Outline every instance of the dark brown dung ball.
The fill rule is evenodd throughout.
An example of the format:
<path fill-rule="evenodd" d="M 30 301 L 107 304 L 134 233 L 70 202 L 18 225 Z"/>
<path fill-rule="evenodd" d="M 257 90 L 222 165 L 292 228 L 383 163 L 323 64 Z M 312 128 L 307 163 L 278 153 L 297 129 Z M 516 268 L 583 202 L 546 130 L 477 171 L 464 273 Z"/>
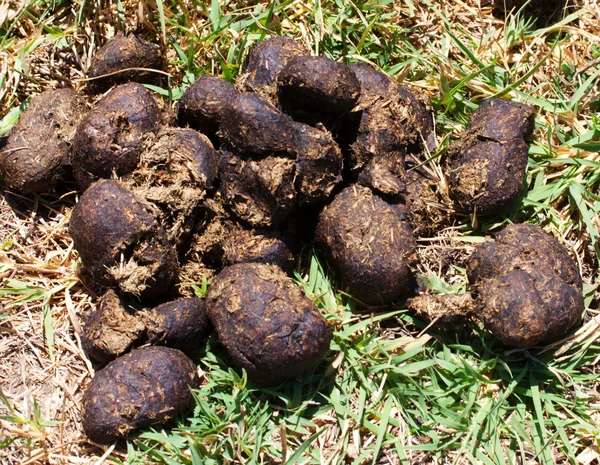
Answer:
<path fill-rule="evenodd" d="M 85 433 L 92 441 L 105 444 L 126 437 L 136 430 L 150 426 L 164 423 L 192 408 L 195 402 L 191 390 L 200 386 L 195 366 L 191 360 L 178 350 L 164 347 L 145 347 L 133 351 L 112 362 L 96 374 L 87 388 L 83 397 L 82 422 Z"/>
<path fill-rule="evenodd" d="M 317 129 L 302 123 L 296 123 L 297 135 L 297 143 L 292 152 L 296 158 L 296 172 L 295 185 L 298 196 L 298 202 L 299 206 L 321 204 L 329 198 L 333 190 L 342 179 L 343 157 L 341 150 L 328 131 Z"/>
<path fill-rule="evenodd" d="M 296 169 L 294 159 L 272 155 L 257 159 L 236 155 L 230 152 L 222 152 L 220 172 L 221 184 L 220 188 L 224 203 L 237 217 L 254 227 L 274 227 L 286 220 L 296 205 L 296 192 L 294 186 L 294 181 Z"/>
<path fill-rule="evenodd" d="M 525 104 L 501 99 L 492 98 L 483 101 L 475 112 L 471 115 L 467 129 L 468 133 L 475 133 L 480 139 L 489 139 L 498 142 L 505 142 L 516 138 L 529 139 L 533 133 L 535 126 L 535 116 L 531 107 Z"/>
<path fill-rule="evenodd" d="M 328 258 L 341 279 L 347 284 L 351 294 L 366 304 L 383 304 L 407 296 L 411 277 L 410 266 L 415 247 L 414 238 L 406 219 L 406 213 L 402 205 L 389 204 L 367 188 L 359 185 L 353 185 L 338 193 L 332 203 L 323 210 L 319 217 L 315 235 L 315 242 L 318 248 Z"/>
<path fill-rule="evenodd" d="M 192 129 L 182 128 L 166 128 L 159 133 L 154 143 L 141 154 L 139 166 L 124 181 L 137 196 L 145 199 L 157 207 L 159 222 L 167 233 L 168 239 L 182 251 L 189 243 L 189 237 L 200 214 L 200 210 L 207 193 L 213 189 L 217 177 L 219 157 L 208 138 Z"/>
<path fill-rule="evenodd" d="M 114 174 L 121 176 L 131 173 L 137 166 L 146 141 L 158 132 L 161 122 L 161 113 L 153 97 L 143 85 L 136 83 L 126 83 L 115 88 L 103 98 L 81 123 L 77 130 L 74 141 L 73 168 L 75 177 L 81 189 L 85 190 L 91 183 L 100 178 L 109 178 Z"/>
<path fill-rule="evenodd" d="M 224 107 L 236 97 L 239 93 L 232 84 L 221 78 L 215 76 L 205 75 L 200 75 L 190 87 L 188 87 L 179 101 L 177 108 L 179 125 L 188 125 L 193 128 L 198 130 L 210 137 L 214 137 L 219 127 L 223 113 Z"/>
<path fill-rule="evenodd" d="M 200 346 L 209 327 L 209 323 L 204 301 L 198 298 L 182 298 L 156 306 L 143 314 L 148 334 L 148 343 L 156 345 L 164 345 L 187 352 Z"/>
<path fill-rule="evenodd" d="M 245 369 L 252 380 L 261 385 L 272 385 L 301 374 L 318 363 L 328 348 L 332 337 L 332 330 L 311 301 L 304 295 L 299 287 L 278 266 L 249 263 L 231 266 L 222 271 L 213 281 L 207 297 L 207 310 L 218 334 L 220 342 L 225 346 L 237 365 Z"/>
<path fill-rule="evenodd" d="M 469 281 L 473 283 L 478 293 L 478 306 L 481 318 L 490 332 L 505 344 L 514 347 L 528 347 L 560 338 L 580 320 L 584 307 L 581 278 L 577 266 L 562 245 L 538 226 L 523 224 L 509 226 L 496 237 L 496 241 L 481 245 L 469 259 L 467 270 Z"/>
<path fill-rule="evenodd" d="M 288 37 L 283 37 L 277 36 L 262 41 L 253 47 L 244 61 L 242 79 L 243 87 L 251 91 L 260 92 L 269 97 L 274 97 L 276 80 L 279 73 L 290 59 L 299 56 L 309 55 L 309 50 L 302 44 Z"/>
<path fill-rule="evenodd" d="M 108 290 L 100 299 L 96 310 L 86 319 L 81 336 L 82 346 L 87 355 L 93 362 L 103 365 L 128 352 L 134 347 L 145 340 L 146 332 L 146 327 L 140 316 L 140 308 L 124 301 L 112 290 Z"/>
<path fill-rule="evenodd" d="M 36 194 L 49 190 L 70 178 L 71 152 L 73 140 L 77 126 L 88 110 L 82 99 L 71 89 L 53 89 L 44 92 L 33 98 L 29 107 L 22 115 L 19 121 L 9 134 L 7 143 L 0 153 L 0 167 L 5 183 L 10 189 L 22 194 Z"/>
<path fill-rule="evenodd" d="M 458 210 L 466 212 L 475 212 L 481 214 L 489 214 L 498 212 L 514 203 L 524 185 L 528 155 L 528 146 L 525 140 L 533 132 L 533 113 L 530 107 L 522 104 L 495 99 L 491 99 L 481 104 L 480 108 L 471 115 L 470 122 L 466 132 L 459 141 L 453 144 L 448 151 L 449 182 L 450 194 Z"/>
<path fill-rule="evenodd" d="M 409 108 L 414 117 L 416 128 L 416 135 L 418 135 L 418 140 L 412 143 L 422 147 L 426 147 L 430 151 L 434 151 L 437 145 L 434 128 L 434 118 L 433 113 L 421 96 L 416 94 L 413 90 L 406 86 L 400 85 L 386 74 L 365 63 L 359 63 L 350 65 L 350 69 L 354 72 L 361 85 L 361 96 L 359 100 L 359 108 L 365 107 L 368 111 L 370 104 L 373 100 L 385 100 L 389 101 L 392 99 L 402 102 Z"/>
<path fill-rule="evenodd" d="M 133 34 L 125 35 L 119 32 L 115 37 L 109 40 L 94 56 L 87 77 L 92 78 L 91 82 L 93 90 L 102 91 L 106 90 L 113 85 L 133 81 L 144 83 L 153 83 L 158 81 L 160 74 L 152 71 L 148 71 L 143 69 L 154 69 L 161 70 L 164 65 L 163 58 L 159 46 L 148 42 Z"/>
<path fill-rule="evenodd" d="M 281 71 L 277 77 L 279 101 L 283 109 L 290 114 L 294 114 L 296 111 L 338 116 L 351 111 L 357 103 L 360 93 L 360 83 L 350 67 L 325 57 L 300 56 L 290 59 Z"/>
<path fill-rule="evenodd" d="M 249 92 L 240 94 L 225 106 L 220 127 L 221 137 L 227 145 L 237 151 L 261 155 L 282 152 L 289 152 L 296 144 L 297 138 L 295 124 L 289 117 L 280 111 L 263 97 L 258 94 Z"/>
<path fill-rule="evenodd" d="M 122 183 L 112 180 L 100 180 L 92 185 L 82 196 L 73 210 L 70 221 L 69 230 L 82 261 L 84 273 L 103 284 L 112 287 L 118 287 L 122 293 L 137 295 L 144 299 L 150 299 L 169 294 L 177 280 L 178 268 L 176 252 L 154 215 L 154 208 L 149 204 L 139 200 Z"/>
<path fill-rule="evenodd" d="M 396 201 L 406 191 L 405 156 L 409 151 L 418 151 L 421 146 L 420 142 L 426 134 L 432 137 L 432 125 L 425 127 L 427 118 L 420 113 L 427 114 L 426 107 L 408 89 L 402 88 L 386 75 L 367 65 L 351 65 L 361 85 L 361 92 L 358 104 L 352 115 L 360 121 L 352 137 L 346 136 L 351 142 L 348 163 L 349 171 L 358 182 L 372 189 L 379 194 Z"/>

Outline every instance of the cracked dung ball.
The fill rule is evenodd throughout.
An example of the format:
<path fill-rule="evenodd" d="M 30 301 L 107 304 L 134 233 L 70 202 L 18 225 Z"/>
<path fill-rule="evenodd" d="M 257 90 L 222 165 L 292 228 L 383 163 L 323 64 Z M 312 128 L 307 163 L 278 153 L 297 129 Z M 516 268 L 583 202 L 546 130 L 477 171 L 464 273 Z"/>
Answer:
<path fill-rule="evenodd" d="M 98 371 L 86 389 L 83 400 L 82 422 L 85 433 L 94 442 L 106 444 L 127 436 L 141 428 L 162 424 L 191 409 L 195 403 L 191 390 L 200 386 L 195 364 L 179 350 L 162 347 L 147 347 L 134 350 L 112 362 L 103 369 Z"/>
<path fill-rule="evenodd" d="M 273 155 L 258 159 L 254 159 L 247 156 L 240 156 L 230 152 L 222 152 L 220 175 L 221 179 L 221 192 L 225 205 L 233 212 L 236 217 L 254 227 L 275 227 L 283 223 L 289 216 L 296 205 L 296 194 L 294 183 L 296 168 L 294 159 Z"/>
<path fill-rule="evenodd" d="M 71 154 L 73 140 L 77 126 L 88 110 L 82 99 L 71 89 L 53 89 L 44 92 L 33 98 L 30 105 L 10 132 L 4 150 L 0 151 L 0 170 L 3 175 L 5 184 L 13 191 L 23 194 L 38 194 L 51 189 L 71 178 Z"/>
<path fill-rule="evenodd" d="M 229 146 L 229 151 L 223 151 L 221 191 L 225 202 L 240 219 L 256 227 L 274 225 L 284 220 L 296 205 L 312 205 L 322 203 L 327 200 L 336 185 L 340 182 L 343 160 L 342 152 L 329 132 L 295 122 L 258 94 L 243 93 L 227 106 L 221 128 L 223 144 Z"/>
<path fill-rule="evenodd" d="M 82 346 L 87 356 L 96 364 L 103 365 L 130 351 L 134 347 L 140 344 L 145 340 L 146 332 L 146 327 L 140 316 L 141 310 L 139 306 L 125 301 L 113 290 L 109 289 L 100 299 L 96 309 L 85 321 L 81 337 Z"/>
<path fill-rule="evenodd" d="M 84 274 L 104 285 L 118 288 L 121 292 L 138 296 L 143 299 L 150 299 L 167 295 L 171 292 L 178 277 L 178 266 L 175 248 L 169 241 L 165 232 L 157 222 L 152 205 L 139 200 L 122 183 L 112 180 L 100 180 L 95 183 L 81 196 L 80 200 L 74 208 L 70 219 L 69 230 L 82 261 Z"/>
<path fill-rule="evenodd" d="M 193 128 L 198 130 L 212 139 L 214 139 L 220 124 L 225 106 L 231 102 L 239 93 L 234 86 L 225 80 L 216 76 L 204 75 L 200 75 L 191 86 L 187 88 L 179 101 L 177 106 L 178 120 L 179 125 L 188 125 Z"/>
<path fill-rule="evenodd" d="M 269 99 L 271 103 L 275 103 L 276 97 L 276 80 L 279 73 L 290 59 L 299 56 L 309 55 L 309 50 L 302 44 L 288 37 L 276 36 L 262 41 L 255 45 L 250 51 L 243 64 L 243 73 L 241 79 L 242 87 L 250 91 L 258 92 Z"/>
<path fill-rule="evenodd" d="M 354 72 L 361 85 L 361 95 L 358 104 L 360 110 L 364 106 L 367 110 L 374 102 L 382 100 L 394 100 L 401 103 L 408 108 L 414 119 L 416 132 L 413 136 L 418 136 L 410 142 L 421 149 L 425 147 L 430 151 L 434 151 L 437 144 L 435 136 L 433 111 L 429 107 L 423 97 L 410 88 L 399 84 L 386 74 L 365 63 L 350 64 L 350 69 Z M 392 117 L 395 117 L 394 107 L 384 110 L 384 112 L 391 112 Z M 377 129 L 373 125 L 372 129 Z"/>
<path fill-rule="evenodd" d="M 145 143 L 154 136 L 161 126 L 161 112 L 150 92 L 140 83 L 127 83 L 114 88 L 105 96 L 80 124 L 75 135 L 73 154 L 73 171 L 80 188 L 84 190 L 93 182 L 101 178 L 109 178 L 115 174 L 120 177 L 131 173 L 137 166 Z"/>
<path fill-rule="evenodd" d="M 88 72 L 88 77 L 94 79 L 90 81 L 92 88 L 97 91 L 104 91 L 114 85 L 132 81 L 143 83 L 157 83 L 160 79 L 160 74 L 152 71 L 147 71 L 142 68 L 161 70 L 164 66 L 164 61 L 159 46 L 146 41 L 134 34 L 126 35 L 120 32 L 116 36 L 108 41 L 95 54 Z"/>
<path fill-rule="evenodd" d="M 533 128 L 533 112 L 530 107 L 522 104 L 495 99 L 490 99 L 482 104 L 478 110 L 472 115 L 466 132 L 460 140 L 451 146 L 448 152 L 449 178 L 449 191 L 457 209 L 466 212 L 475 212 L 481 214 L 491 214 L 503 210 L 515 202 L 524 184 L 528 158 L 528 146 L 525 139 L 531 135 Z"/>
<path fill-rule="evenodd" d="M 495 242 L 483 243 L 473 254 L 468 262 L 467 273 L 470 282 L 474 285 L 478 295 L 479 318 L 483 320 L 491 333 L 506 345 L 523 348 L 552 341 L 561 337 L 579 321 L 584 310 L 584 302 L 582 292 L 582 282 L 577 265 L 559 242 L 538 226 L 523 224 L 507 226 L 497 237 Z"/>
<path fill-rule="evenodd" d="M 349 66 L 324 57 L 301 56 L 290 59 L 277 77 L 278 95 L 280 104 L 284 111 L 303 121 L 302 113 L 332 115 L 338 116 L 351 111 L 357 103 L 360 93 L 360 84 L 357 78 Z"/>
<path fill-rule="evenodd" d="M 214 187 L 217 178 L 219 155 L 214 149 L 209 139 L 205 136 L 192 129 L 182 128 L 166 128 L 159 132 L 153 144 L 141 154 L 138 168 L 122 181 L 139 197 L 145 199 L 157 207 L 157 216 L 169 239 L 182 254 L 189 245 L 189 240 L 196 223 L 201 216 L 201 209 L 205 198 Z"/>
<path fill-rule="evenodd" d="M 400 86 L 385 74 L 365 64 L 350 65 L 361 85 L 361 92 L 358 104 L 348 120 L 345 137 L 350 145 L 348 164 L 349 171 L 357 182 L 370 188 L 379 194 L 391 200 L 399 200 L 406 189 L 405 156 L 410 152 L 418 152 L 424 149 L 425 139 L 428 145 L 435 146 L 435 136 L 433 132 L 433 118 L 425 105 L 407 88 Z"/>
<path fill-rule="evenodd" d="M 291 266 L 293 259 L 292 253 L 288 245 L 291 241 L 289 237 L 294 234 L 289 225 L 283 230 L 268 228 L 252 228 L 236 220 L 219 199 L 207 199 L 206 208 L 206 214 L 193 235 L 190 249 L 185 257 L 181 272 L 192 281 L 201 281 L 203 276 L 210 278 L 224 267 L 239 263 L 247 263 L 251 262 L 275 264 L 285 269 Z"/>
<path fill-rule="evenodd" d="M 315 234 L 315 242 L 317 247 L 328 259 L 338 275 L 350 290 L 350 294 L 366 304 L 381 304 L 390 302 L 407 296 L 409 289 L 411 277 L 410 265 L 415 251 L 415 241 L 407 220 L 404 205 L 388 203 L 368 188 L 358 185 L 352 185 L 337 194 L 331 204 L 324 208 L 319 217 Z"/>
<path fill-rule="evenodd" d="M 236 364 L 246 370 L 250 378 L 260 385 L 275 385 L 286 379 L 300 375 L 317 364 L 329 347 L 332 331 L 313 303 L 304 295 L 299 287 L 278 267 L 271 265 L 249 263 L 234 265 L 225 269 L 214 279 L 207 296 L 207 311 L 221 342 L 227 349 Z"/>

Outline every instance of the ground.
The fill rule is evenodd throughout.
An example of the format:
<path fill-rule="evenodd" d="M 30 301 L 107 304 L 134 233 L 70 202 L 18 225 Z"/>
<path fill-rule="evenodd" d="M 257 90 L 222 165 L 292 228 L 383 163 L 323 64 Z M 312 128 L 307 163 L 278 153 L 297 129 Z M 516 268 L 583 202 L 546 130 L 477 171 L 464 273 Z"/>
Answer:
<path fill-rule="evenodd" d="M 354 301 L 341 290 L 321 260 L 309 251 L 294 275 L 336 330 L 327 359 L 313 372 L 273 389 L 258 389 L 230 366 L 214 335 L 194 357 L 203 381 L 195 411 L 164 430 L 149 430 L 128 442 L 102 448 L 87 441 L 80 426 L 81 396 L 94 371 L 80 348 L 81 319 L 93 309 L 95 295 L 81 284 L 77 275 L 78 258 L 66 228 L 77 195 L 74 184 L 40 197 L 22 198 L 5 191 L 0 201 L 0 462 L 9 464 L 142 463 L 459 463 L 510 464 L 600 463 L 600 402 L 597 377 L 600 370 L 600 318 L 597 295 L 600 159 L 600 6 L 596 0 L 570 0 L 539 17 L 522 10 L 498 14 L 486 0 L 445 2 L 434 0 L 376 1 L 316 0 L 177 2 L 152 1 L 78 2 L 38 0 L 0 4 L 0 136 L 5 135 L 25 107 L 28 98 L 48 88 L 71 86 L 84 93 L 86 71 L 95 50 L 119 30 L 134 31 L 163 46 L 169 63 L 163 86 L 150 88 L 172 105 L 198 74 L 211 73 L 233 80 L 251 44 L 271 34 L 287 34 L 306 44 L 313 52 L 346 62 L 368 61 L 427 96 L 436 112 L 437 151 L 419 162 L 439 177 L 439 189 L 446 189 L 439 162 L 452 139 L 459 138 L 469 115 L 484 97 L 503 97 L 530 104 L 536 112 L 536 129 L 529 159 L 527 189 L 516 208 L 495 217 L 462 216 L 435 236 L 419 239 L 420 273 L 429 290 L 456 293 L 465 289 L 464 261 L 476 244 L 509 222 L 539 223 L 562 242 L 577 261 L 585 281 L 586 310 L 581 327 L 553 345 L 526 350 L 507 350 L 474 324 L 458 332 L 432 332 L 403 307 L 354 312 Z"/>

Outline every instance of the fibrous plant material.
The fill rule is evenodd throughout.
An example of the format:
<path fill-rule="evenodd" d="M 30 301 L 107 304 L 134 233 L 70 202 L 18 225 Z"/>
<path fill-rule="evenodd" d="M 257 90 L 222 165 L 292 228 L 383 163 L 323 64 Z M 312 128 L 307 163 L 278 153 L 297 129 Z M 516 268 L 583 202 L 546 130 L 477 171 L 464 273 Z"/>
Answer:
<path fill-rule="evenodd" d="M 178 266 L 175 248 L 169 241 L 165 232 L 156 220 L 154 207 L 144 201 L 140 201 L 122 183 L 112 180 L 100 180 L 95 183 L 82 195 L 80 200 L 73 210 L 69 226 L 69 231 L 73 239 L 75 248 L 79 253 L 83 264 L 83 272 L 102 284 L 112 287 L 117 287 L 121 292 L 136 295 L 146 300 L 170 294 L 178 276 Z"/>
<path fill-rule="evenodd" d="M 38 194 L 53 188 L 71 177 L 71 154 L 73 140 L 77 126 L 88 110 L 82 99 L 71 89 L 53 89 L 44 92 L 33 98 L 29 107 L 22 115 L 19 121 L 11 131 L 6 144 L 0 152 L 0 170 L 8 187 L 18 193 L 25 194 Z"/>
<path fill-rule="evenodd" d="M 277 77 L 279 103 L 285 112 L 303 121 L 302 114 L 307 113 L 311 115 L 308 121 L 312 120 L 315 115 L 334 115 L 339 116 L 351 111 L 357 103 L 361 90 L 359 81 L 349 66 L 324 57 L 299 56 L 289 60 Z"/>
<path fill-rule="evenodd" d="M 179 125 L 188 125 L 193 128 L 198 130 L 209 137 L 214 138 L 219 128 L 225 106 L 231 102 L 239 93 L 235 87 L 224 79 L 215 76 L 205 75 L 200 75 L 191 86 L 187 88 L 178 103 L 177 108 Z"/>
<path fill-rule="evenodd" d="M 348 287 L 352 295 L 367 304 L 382 304 L 406 297 L 410 289 L 411 272 L 410 265 L 413 259 L 415 244 L 413 234 L 409 228 L 404 205 L 388 203 L 367 188 L 359 185 L 353 185 L 338 193 L 332 203 L 323 210 L 319 217 L 315 235 L 316 245 L 326 256 L 342 280 Z"/>
<path fill-rule="evenodd" d="M 455 202 L 456 208 L 462 211 L 483 214 L 495 213 L 511 205 L 517 198 L 524 184 L 528 153 L 528 147 L 525 139 L 530 137 L 534 128 L 534 113 L 528 105 L 497 99 L 489 99 L 482 103 L 476 112 L 472 114 L 465 135 L 448 150 L 449 180 L 450 194 Z"/>
<path fill-rule="evenodd" d="M 205 136 L 192 129 L 176 128 L 166 128 L 158 134 L 154 143 L 141 154 L 138 168 L 125 178 L 124 182 L 137 196 L 145 199 L 157 207 L 159 221 L 167 233 L 168 238 L 182 254 L 188 245 L 192 231 L 201 213 L 202 202 L 214 186 L 217 178 L 219 155 L 214 149 L 209 139 Z"/>
<path fill-rule="evenodd" d="M 128 436 L 137 429 L 164 423 L 192 408 L 195 402 L 191 390 L 200 386 L 195 364 L 179 350 L 162 347 L 145 347 L 133 351 L 112 362 L 96 374 L 84 393 L 82 420 L 84 430 L 87 436 L 93 441 L 106 444 Z"/>
<path fill-rule="evenodd" d="M 222 343 L 231 355 L 235 363 L 246 370 L 250 378 L 260 385 L 272 385 L 301 374 L 317 364 L 329 347 L 332 331 L 313 303 L 304 295 L 299 287 L 278 267 L 271 265 L 248 263 L 235 265 L 225 269 L 214 279 L 207 296 L 207 310 Z"/>
<path fill-rule="evenodd" d="M 451 214 L 451 202 L 439 179 L 427 172 L 424 167 L 414 167 L 406 171 L 405 180 L 406 178 L 405 191 L 403 198 L 404 202 L 407 208 L 408 216 L 415 237 L 424 236 L 428 236 L 450 224 Z"/>
<path fill-rule="evenodd" d="M 467 268 L 468 277 L 478 293 L 478 308 L 479 316 L 493 335 L 507 345 L 517 347 L 528 347 L 560 338 L 580 320 L 584 307 L 581 277 L 576 264 L 561 244 L 538 226 L 524 224 L 507 226 L 496 238 L 496 242 L 482 244 L 470 258 Z"/>
<path fill-rule="evenodd" d="M 92 88 L 97 91 L 104 91 L 114 85 L 132 81 L 143 83 L 154 83 L 159 80 L 160 74 L 149 70 L 162 70 L 164 62 L 159 46 L 146 41 L 133 34 L 126 35 L 120 32 L 115 37 L 106 42 L 104 46 L 97 51 L 93 58 L 88 74 Z"/>
<path fill-rule="evenodd" d="M 109 178 L 113 175 L 122 176 L 131 173 L 137 166 L 145 143 L 159 130 L 161 123 L 161 112 L 150 92 L 140 83 L 128 83 L 116 87 L 109 92 L 87 116 L 78 127 L 74 141 L 73 172 L 80 187 L 83 191 L 93 182 L 101 178 Z"/>
<path fill-rule="evenodd" d="M 243 73 L 240 79 L 242 88 L 246 90 L 260 93 L 274 103 L 276 99 L 276 80 L 279 73 L 290 59 L 295 57 L 309 55 L 309 51 L 303 44 L 288 37 L 281 37 L 277 36 L 264 40 L 260 42 L 252 48 L 245 60 L 242 69 Z"/>
<path fill-rule="evenodd" d="M 293 227 L 282 230 L 271 228 L 253 228 L 239 222 L 234 217 L 224 206 L 219 197 L 212 199 L 208 199 L 205 206 L 205 213 L 193 236 L 190 249 L 183 260 L 182 273 L 195 282 L 202 281 L 202 278 L 210 278 L 224 267 L 239 263 L 270 263 L 286 269 L 292 264 L 293 258 L 290 246 Z"/>

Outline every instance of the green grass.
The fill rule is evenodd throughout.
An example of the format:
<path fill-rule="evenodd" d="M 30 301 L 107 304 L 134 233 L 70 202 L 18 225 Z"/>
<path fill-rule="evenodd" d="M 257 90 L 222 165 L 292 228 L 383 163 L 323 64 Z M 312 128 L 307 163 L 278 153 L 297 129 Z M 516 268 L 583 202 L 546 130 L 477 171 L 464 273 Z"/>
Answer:
<path fill-rule="evenodd" d="M 522 463 L 577 463 L 577 455 L 589 448 L 600 447 L 600 426 L 595 422 L 598 336 L 596 291 L 599 259 L 600 169 L 599 67 L 593 67 L 576 76 L 579 67 L 566 52 L 570 36 L 563 27 L 575 28 L 584 10 L 568 11 L 550 27 L 540 27 L 523 13 L 508 16 L 502 28 L 475 36 L 473 24 L 452 15 L 455 3 L 404 0 L 401 12 L 392 0 L 368 1 L 325 0 L 252 2 L 222 1 L 177 3 L 158 0 L 153 11 L 154 37 L 172 51 L 170 86 L 151 89 L 173 103 L 200 73 L 215 73 L 233 82 L 249 46 L 271 34 L 286 34 L 309 43 L 313 52 L 347 62 L 368 61 L 430 94 L 441 147 L 426 160 L 436 165 L 483 97 L 500 96 L 531 104 L 537 113 L 535 139 L 531 145 L 527 186 L 517 207 L 492 218 L 465 217 L 456 226 L 456 235 L 472 243 L 512 222 L 537 222 L 567 239 L 586 267 L 586 328 L 566 346 L 508 351 L 475 324 L 455 333 L 421 334 L 426 326 L 402 307 L 361 314 L 313 253 L 295 277 L 335 329 L 331 351 L 317 368 L 300 378 L 270 389 L 257 388 L 235 369 L 214 334 L 194 356 L 205 376 L 192 416 L 180 418 L 170 430 L 148 430 L 126 444 L 126 452 L 108 457 L 115 463 L 207 464 L 236 463 L 384 463 L 388 455 L 407 465 L 434 458 L 445 463 L 515 464 Z M 52 25 L 54 13 L 70 5 L 35 1 L 17 17 L 42 26 L 39 34 L 12 64 L 13 88 L 4 83 L 3 100 L 12 109 L 0 122 L 0 136 L 8 130 L 23 109 L 15 89 L 24 78 L 23 59 L 44 41 L 67 41 L 60 46 L 75 47 L 70 35 Z M 442 274 L 422 277 L 426 285 L 435 292 L 462 292 L 467 287 L 462 270 L 463 281 L 446 283 Z M 33 299 L 45 291 L 13 282 L 0 291 Z M 76 18 L 79 33 L 95 16 L 93 3 L 81 2 Z M 9 49 L 15 42 L 13 27 L 0 30 L 0 43 Z M 126 23 L 129 4 L 116 3 L 118 23 Z M 42 313 L 47 336 L 52 335 L 52 321 L 47 311 Z M 195 291 L 203 297 L 209 284 L 205 282 Z M 597 44 L 590 59 L 600 56 Z"/>

